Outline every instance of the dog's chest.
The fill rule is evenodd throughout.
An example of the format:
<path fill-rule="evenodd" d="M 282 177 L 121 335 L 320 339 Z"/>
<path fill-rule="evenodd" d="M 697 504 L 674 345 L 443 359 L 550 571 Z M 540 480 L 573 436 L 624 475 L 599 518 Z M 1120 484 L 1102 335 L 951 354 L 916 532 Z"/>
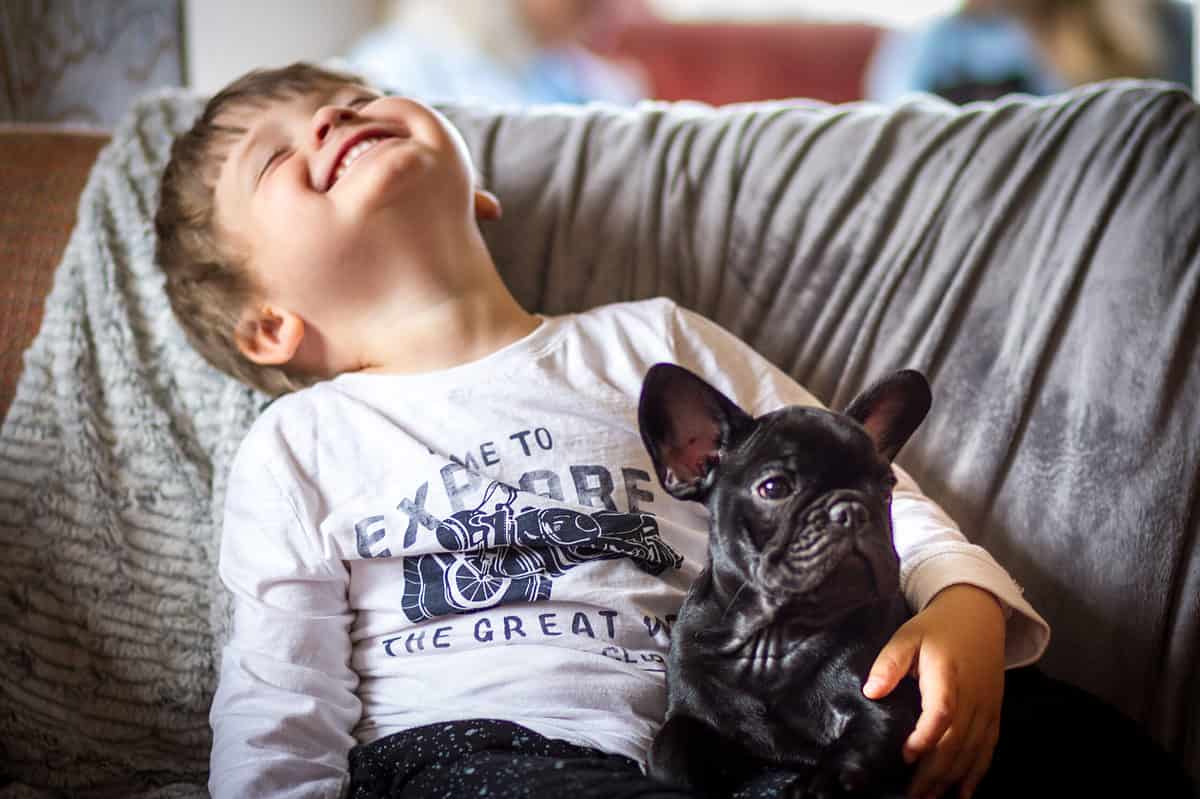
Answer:
<path fill-rule="evenodd" d="M 751 635 L 740 647 L 719 653 L 708 647 L 671 653 L 686 662 L 676 662 L 677 683 L 686 682 L 692 689 L 679 699 L 703 717 L 711 718 L 718 729 L 733 730 L 759 743 L 757 749 L 787 752 L 826 746 L 840 738 L 859 708 L 862 678 L 859 673 L 865 669 L 862 647 L 827 634 L 792 636 L 785 625 L 770 625 Z M 684 621 L 680 632 L 686 634 L 689 621 L 704 623 L 696 617 Z"/>

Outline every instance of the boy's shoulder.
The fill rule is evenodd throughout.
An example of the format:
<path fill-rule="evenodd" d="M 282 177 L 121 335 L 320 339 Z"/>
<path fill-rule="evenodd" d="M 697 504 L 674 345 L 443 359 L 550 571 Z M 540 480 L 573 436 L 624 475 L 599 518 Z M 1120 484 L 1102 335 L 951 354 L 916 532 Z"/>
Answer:
<path fill-rule="evenodd" d="M 326 380 L 311 386 L 279 396 L 268 402 L 247 430 L 240 444 L 238 457 L 269 458 L 283 452 L 294 452 L 312 445 L 321 426 L 321 420 L 328 412 L 336 394 Z"/>
<path fill-rule="evenodd" d="M 671 298 L 661 297 L 616 302 L 596 307 L 577 315 L 576 320 L 586 328 L 601 329 L 607 327 L 626 328 L 630 326 L 647 327 L 658 330 L 671 325 L 678 306 Z"/>
<path fill-rule="evenodd" d="M 711 319 L 678 303 L 669 297 L 661 296 L 649 299 L 619 302 L 598 307 L 577 316 L 586 321 L 580 325 L 584 334 L 601 335 L 606 331 L 627 338 L 639 336 L 664 340 L 673 347 L 683 339 L 706 341 L 728 337 L 730 333 Z"/>
<path fill-rule="evenodd" d="M 639 300 L 620 301 L 598 306 L 587 313 L 602 315 L 621 315 L 656 316 L 671 314 L 678 305 L 674 300 L 665 296 L 658 296 Z"/>
<path fill-rule="evenodd" d="M 335 392 L 330 391 L 330 380 L 323 380 L 312 385 L 275 397 L 265 404 L 254 424 L 269 427 L 292 423 L 296 420 L 310 418 L 314 412 L 318 411 L 329 402 Z"/>
<path fill-rule="evenodd" d="M 647 354 L 652 351 L 659 358 L 669 358 L 669 353 L 661 351 L 663 347 L 671 348 L 675 337 L 677 306 L 673 300 L 663 297 L 617 302 L 595 307 L 580 313 L 569 315 L 567 339 L 573 339 L 584 348 L 601 348 L 614 354 L 618 351 Z"/>

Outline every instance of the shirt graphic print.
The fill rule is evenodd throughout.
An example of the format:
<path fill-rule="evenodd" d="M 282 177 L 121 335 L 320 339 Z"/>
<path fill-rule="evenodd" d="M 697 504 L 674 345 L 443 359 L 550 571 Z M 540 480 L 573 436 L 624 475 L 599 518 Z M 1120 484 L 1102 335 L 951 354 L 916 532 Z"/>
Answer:
<path fill-rule="evenodd" d="M 530 603 L 550 599 L 554 579 L 583 562 L 626 557 L 647 574 L 658 575 L 668 567 L 679 568 L 683 559 L 661 538 L 655 517 L 647 513 L 604 510 L 588 513 L 561 506 L 516 505 L 520 492 L 508 485 L 493 480 L 477 507 L 456 512 L 436 525 L 434 533 L 442 551 L 405 558 L 402 609 L 409 621 L 417 622 L 452 613 L 466 613 L 514 602 Z M 382 519 L 374 515 L 355 527 L 361 531 Z M 383 550 L 379 556 L 390 556 L 390 550 Z"/>

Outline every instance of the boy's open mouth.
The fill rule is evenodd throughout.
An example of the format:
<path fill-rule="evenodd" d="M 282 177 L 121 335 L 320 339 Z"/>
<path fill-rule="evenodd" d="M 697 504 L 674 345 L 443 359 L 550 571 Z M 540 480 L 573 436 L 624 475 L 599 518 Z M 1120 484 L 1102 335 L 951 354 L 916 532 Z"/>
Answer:
<path fill-rule="evenodd" d="M 342 145 L 337 157 L 333 162 L 326 183 L 326 191 L 331 190 L 335 184 L 346 172 L 352 163 L 381 141 L 386 139 L 401 137 L 397 133 L 378 130 L 364 130 L 349 137 Z"/>

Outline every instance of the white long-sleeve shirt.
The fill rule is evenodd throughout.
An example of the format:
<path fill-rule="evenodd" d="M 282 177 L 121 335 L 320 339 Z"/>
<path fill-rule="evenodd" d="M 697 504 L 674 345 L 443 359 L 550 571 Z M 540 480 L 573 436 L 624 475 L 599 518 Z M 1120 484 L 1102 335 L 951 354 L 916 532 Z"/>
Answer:
<path fill-rule="evenodd" d="M 665 662 L 671 621 L 706 558 L 707 512 L 700 504 L 672 499 L 658 484 L 637 428 L 637 403 L 644 374 L 657 361 L 672 361 L 698 372 L 755 416 L 787 404 L 819 404 L 808 392 L 723 328 L 664 299 L 606 306 L 586 313 L 544 318 L 534 332 L 481 360 L 416 376 L 349 373 L 275 401 L 257 420 L 240 447 L 229 481 L 219 573 L 234 597 L 235 619 L 210 717 L 214 730 L 210 785 L 213 797 L 335 797 L 345 789 L 348 750 L 355 744 L 429 722 L 481 717 L 511 720 L 546 735 L 643 760 L 665 710 Z M 899 470 L 892 512 L 903 591 L 918 611 L 944 586 L 966 582 L 986 588 L 1008 606 L 1007 664 L 1033 662 L 1044 650 L 1050 630 L 1006 573 Z"/>

